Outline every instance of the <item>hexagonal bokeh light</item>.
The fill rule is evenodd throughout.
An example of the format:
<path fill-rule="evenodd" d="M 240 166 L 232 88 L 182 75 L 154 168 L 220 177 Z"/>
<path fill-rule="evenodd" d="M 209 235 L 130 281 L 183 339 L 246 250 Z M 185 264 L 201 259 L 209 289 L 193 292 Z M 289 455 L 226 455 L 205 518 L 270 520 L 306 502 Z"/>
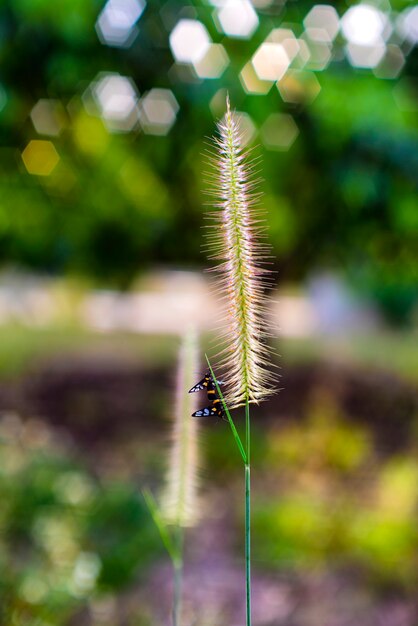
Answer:
<path fill-rule="evenodd" d="M 138 121 L 138 110 L 137 106 L 138 98 L 138 93 L 134 82 L 128 77 L 122 76 L 117 73 L 105 73 L 99 75 L 98 80 L 93 83 L 92 90 L 93 96 L 107 127 L 111 130 L 119 132 L 127 132 L 133 129 Z"/>
<path fill-rule="evenodd" d="M 249 0 L 226 0 L 218 11 L 215 12 L 214 17 L 218 29 L 230 37 L 245 39 L 249 39 L 258 27 L 259 21 L 257 14 L 253 6 Z"/>
<path fill-rule="evenodd" d="M 316 5 L 308 13 L 303 22 L 307 33 L 310 39 L 330 43 L 334 40 L 338 33 L 339 29 L 339 17 L 335 8 L 329 5 Z"/>
<path fill-rule="evenodd" d="M 61 103 L 56 100 L 40 99 L 31 110 L 30 115 L 33 125 L 38 134 L 41 134 L 51 136 L 58 136 L 62 130 L 64 125 L 63 110 Z"/>
<path fill-rule="evenodd" d="M 273 113 L 266 120 L 261 129 L 261 134 L 263 142 L 267 149 L 278 151 L 287 151 L 295 141 L 299 133 L 299 130 L 292 116 L 288 114 L 277 113 Z"/>
<path fill-rule="evenodd" d="M 167 134 L 175 122 L 179 107 L 177 100 L 171 90 L 155 88 L 145 94 L 140 101 L 140 124 L 145 133 L 155 135 L 167 135 Z"/>
<path fill-rule="evenodd" d="M 304 38 L 309 52 L 309 57 L 305 64 L 307 68 L 316 71 L 321 71 L 327 68 L 332 58 L 332 53 L 331 44 L 318 40 L 314 41 L 310 40 L 307 33 L 304 33 L 302 37 Z M 303 39 L 299 40 L 303 42 Z"/>
<path fill-rule="evenodd" d="M 394 44 L 387 45 L 385 54 L 383 58 L 377 66 L 373 70 L 376 77 L 386 79 L 393 79 L 397 78 L 405 63 L 405 57 L 400 47 Z"/>
<path fill-rule="evenodd" d="M 283 45 L 279 43 L 269 42 L 264 42 L 257 50 L 253 56 L 251 61 L 258 78 L 262 80 L 274 82 L 279 79 L 284 75 L 290 64 L 290 60 Z"/>
<path fill-rule="evenodd" d="M 299 43 L 294 34 L 292 30 L 284 28 L 277 28 L 272 30 L 264 42 L 270 42 L 277 43 L 282 45 L 290 61 L 294 60 L 300 51 L 300 47 Z"/>
<path fill-rule="evenodd" d="M 418 42 L 418 5 L 405 9 L 401 14 L 398 19 L 398 30 L 402 36 L 409 42 L 415 46 Z"/>
<path fill-rule="evenodd" d="M 22 153 L 22 160 L 28 172 L 33 175 L 44 176 L 49 176 L 59 162 L 60 158 L 53 143 L 47 140 L 31 140 Z"/>
<path fill-rule="evenodd" d="M 348 43 L 346 47 L 346 52 L 348 60 L 353 67 L 364 68 L 368 69 L 376 67 L 381 61 L 385 55 L 386 47 L 384 43 L 373 45 L 359 45 L 352 43 Z"/>
<path fill-rule="evenodd" d="M 100 14 L 96 22 L 96 32 L 101 42 L 109 46 L 122 47 L 127 47 L 132 43 L 138 31 L 136 23 L 141 16 L 146 6 L 145 0 L 108 0 Z"/>
<path fill-rule="evenodd" d="M 296 40 L 299 46 L 299 50 L 295 58 L 292 63 L 292 67 L 299 69 L 304 68 L 309 61 L 311 57 L 311 52 L 309 47 L 305 39 L 301 38 Z"/>
<path fill-rule="evenodd" d="M 222 75 L 229 63 L 229 58 L 222 44 L 210 44 L 210 45 L 204 57 L 197 62 L 193 64 L 194 70 L 199 78 L 208 79 L 214 79 L 218 78 Z"/>
<path fill-rule="evenodd" d="M 349 8 L 341 19 L 341 26 L 344 36 L 349 43 L 359 46 L 372 46 L 380 44 L 390 36 L 391 28 L 388 17 L 384 13 L 373 6 L 366 4 L 359 4 Z"/>
<path fill-rule="evenodd" d="M 259 78 L 256 73 L 251 61 L 244 66 L 239 75 L 240 81 L 245 92 L 250 94 L 265 95 L 271 90 L 272 86 L 272 81 L 264 81 Z"/>
<path fill-rule="evenodd" d="M 289 70 L 281 80 L 277 84 L 277 88 L 284 102 L 293 103 L 311 103 L 317 96 L 322 88 L 316 76 L 313 72 L 301 70 Z"/>
<path fill-rule="evenodd" d="M 200 21 L 192 19 L 181 19 L 176 25 L 170 34 L 169 41 L 171 50 L 176 62 L 194 64 L 202 60 L 208 51 L 212 42 L 209 34 L 206 28 Z"/>

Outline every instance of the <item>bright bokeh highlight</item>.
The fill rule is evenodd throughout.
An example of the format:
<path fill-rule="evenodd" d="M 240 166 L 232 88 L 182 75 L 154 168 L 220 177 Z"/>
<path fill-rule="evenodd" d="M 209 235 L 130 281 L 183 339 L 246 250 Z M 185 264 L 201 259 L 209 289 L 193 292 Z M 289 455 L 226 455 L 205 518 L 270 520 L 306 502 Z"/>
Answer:
<path fill-rule="evenodd" d="M 141 16 L 144 10 L 146 5 L 144 0 L 108 0 L 98 18 L 96 24 L 96 32 L 101 42 L 109 46 L 122 47 L 126 47 L 130 45 L 137 34 L 136 23 Z"/>
<path fill-rule="evenodd" d="M 58 136 L 64 127 L 62 106 L 58 100 L 40 99 L 31 110 L 30 115 L 33 125 L 37 133 L 50 136 Z"/>
<path fill-rule="evenodd" d="M 140 124 L 145 133 L 155 135 L 166 135 L 174 124 L 176 120 L 176 116 L 179 109 L 178 103 L 173 93 L 167 89 L 160 89 L 154 88 L 144 95 L 140 102 Z"/>
<path fill-rule="evenodd" d="M 138 97 L 138 93 L 135 84 L 130 78 L 115 73 L 99 75 L 98 79 L 93 86 L 93 96 L 98 107 L 101 116 L 110 130 L 122 132 L 127 132 L 133 129 L 137 123 L 138 119 L 137 105 Z"/>
<path fill-rule="evenodd" d="M 206 28 L 200 21 L 192 19 L 181 19 L 177 24 L 171 33 L 169 39 L 170 47 L 173 55 L 176 61 L 182 63 L 197 63 L 202 60 L 208 51 L 212 42 L 209 34 Z"/>
<path fill-rule="evenodd" d="M 349 43 L 346 47 L 347 58 L 352 66 L 360 68 L 375 68 L 384 57 L 386 49 L 385 45 L 382 43 L 370 46 L 365 46 Z"/>
<path fill-rule="evenodd" d="M 271 81 L 265 81 L 260 79 L 257 74 L 252 63 L 248 61 L 239 74 L 239 78 L 242 86 L 245 92 L 249 94 L 265 95 L 271 90 L 272 86 Z"/>
<path fill-rule="evenodd" d="M 218 78 L 222 75 L 229 63 L 229 58 L 222 44 L 210 44 L 210 45 L 204 57 L 197 62 L 193 64 L 194 69 L 198 77 L 204 79 L 214 79 Z"/>
<path fill-rule="evenodd" d="M 409 42 L 415 46 L 418 42 L 418 5 L 405 9 L 399 17 L 398 24 L 398 29 L 402 36 Z"/>
<path fill-rule="evenodd" d="M 215 14 L 215 20 L 220 30 L 230 37 L 245 39 L 249 39 L 258 27 L 259 21 L 257 14 L 253 6 L 249 0 L 227 0 Z"/>
<path fill-rule="evenodd" d="M 260 80 L 269 81 L 273 82 L 278 80 L 284 75 L 290 64 L 289 58 L 282 44 L 270 42 L 264 42 L 258 49 L 252 58 L 252 64 L 257 75 Z"/>
<path fill-rule="evenodd" d="M 360 4 L 349 8 L 342 18 L 341 23 L 342 32 L 349 43 L 361 46 L 370 46 L 377 45 L 387 38 L 390 33 L 390 23 L 387 17 L 384 13 L 373 6 L 365 4 Z"/>
<path fill-rule="evenodd" d="M 298 54 L 300 50 L 300 46 L 292 30 L 283 28 L 278 28 L 272 30 L 268 36 L 265 41 L 267 42 L 279 44 L 283 47 L 289 60 L 289 61 L 293 61 Z"/>
<path fill-rule="evenodd" d="M 303 22 L 307 33 L 310 39 L 330 43 L 334 40 L 338 33 L 339 29 L 339 18 L 335 8 L 329 5 L 315 5 L 309 12 Z"/>

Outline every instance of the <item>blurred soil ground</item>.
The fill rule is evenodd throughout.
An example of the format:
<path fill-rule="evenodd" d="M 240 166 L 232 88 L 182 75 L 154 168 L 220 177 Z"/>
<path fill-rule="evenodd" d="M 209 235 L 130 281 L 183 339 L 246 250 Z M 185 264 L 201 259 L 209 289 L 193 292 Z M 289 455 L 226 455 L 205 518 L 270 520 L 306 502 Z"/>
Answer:
<path fill-rule="evenodd" d="M 51 424 L 71 434 L 79 445 L 91 449 L 108 441 L 113 445 L 128 440 L 133 434 L 160 431 L 165 423 L 164 415 L 168 416 L 175 375 L 166 367 L 146 367 L 132 360 L 115 356 L 111 361 L 100 356 L 76 358 L 73 354 L 71 358 L 55 358 L 15 378 L 0 382 L 0 411 L 14 411 L 24 417 L 41 417 Z M 347 418 L 364 423 L 373 431 L 379 450 L 393 452 L 401 448 L 414 436 L 415 418 L 418 413 L 418 387 L 411 381 L 406 381 L 394 373 L 383 370 L 320 361 L 306 364 L 287 365 L 280 379 L 281 390 L 266 403 L 261 405 L 257 412 L 257 422 L 273 421 L 279 425 L 290 420 L 303 420 L 314 393 L 321 390 L 330 394 Z"/>

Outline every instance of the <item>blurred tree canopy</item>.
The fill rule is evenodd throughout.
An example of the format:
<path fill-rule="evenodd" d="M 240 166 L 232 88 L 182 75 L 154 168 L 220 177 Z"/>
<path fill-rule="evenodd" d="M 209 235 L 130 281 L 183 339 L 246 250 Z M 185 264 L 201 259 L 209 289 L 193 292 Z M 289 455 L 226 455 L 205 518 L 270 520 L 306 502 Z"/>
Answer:
<path fill-rule="evenodd" d="M 360 68 L 347 52 L 347 33 L 341 28 L 333 41 L 324 41 L 308 30 L 306 17 L 316 4 L 308 1 L 254 1 L 257 23 L 251 36 L 233 37 L 219 22 L 219 3 L 197 2 L 118 0 L 61 0 L 56 4 L 43 0 L 6 0 L 0 7 L 1 58 L 0 97 L 1 148 L 0 252 L 2 264 L 17 264 L 42 271 L 88 275 L 102 283 L 127 287 L 138 272 L 156 263 L 189 266 L 206 263 L 201 251 L 204 196 L 205 138 L 214 133 L 214 119 L 222 115 L 226 89 L 236 109 L 250 115 L 256 152 L 263 156 L 262 185 L 273 247 L 282 279 L 298 280 L 314 269 L 325 267 L 344 272 L 357 288 L 373 295 L 394 321 L 406 321 L 417 299 L 418 210 L 416 202 L 418 154 L 417 115 L 417 13 L 409 1 L 395 0 L 375 3 L 378 17 L 387 21 L 379 45 L 385 47 L 381 62 Z M 274 28 L 289 28 L 308 50 L 310 60 L 303 69 L 302 95 L 289 98 L 272 81 L 267 93 L 253 93 L 243 82 L 242 71 Z M 201 79 L 191 65 L 176 63 L 168 38 L 180 19 L 197 20 L 204 25 L 212 41 L 223 46 L 230 62 L 217 78 Z M 134 122 L 120 126 L 121 117 L 106 115 L 101 79 L 117 74 L 125 78 L 125 96 L 134 99 Z M 158 113 L 158 100 L 147 114 L 145 99 L 152 89 L 170 90 L 178 106 L 175 122 L 168 130 L 143 120 Z M 100 23 L 120 6 L 137 8 L 127 42 L 105 40 Z M 292 143 L 274 145 L 268 121 L 276 113 L 287 114 L 280 120 L 293 120 L 298 132 Z M 345 1 L 332 3 L 341 19 L 349 10 Z M 324 51 L 330 58 L 321 61 Z"/>

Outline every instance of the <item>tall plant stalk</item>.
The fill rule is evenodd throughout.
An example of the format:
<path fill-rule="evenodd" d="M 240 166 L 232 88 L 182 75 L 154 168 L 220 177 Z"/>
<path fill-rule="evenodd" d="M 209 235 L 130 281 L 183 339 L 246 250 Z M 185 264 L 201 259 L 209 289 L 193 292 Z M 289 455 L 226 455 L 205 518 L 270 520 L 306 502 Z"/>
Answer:
<path fill-rule="evenodd" d="M 266 342 L 268 334 L 265 316 L 266 309 L 265 298 L 266 278 L 270 272 L 264 267 L 267 249 L 262 240 L 263 221 L 257 206 L 259 195 L 256 190 L 258 182 L 254 175 L 254 163 L 244 151 L 241 130 L 227 98 L 227 109 L 224 119 L 218 123 L 219 136 L 214 139 L 215 149 L 209 158 L 213 167 L 210 177 L 212 188 L 210 192 L 214 199 L 215 211 L 210 214 L 215 226 L 208 235 L 209 248 L 216 263 L 214 269 L 219 277 L 219 290 L 225 302 L 228 316 L 221 355 L 225 373 L 226 393 L 224 398 L 209 362 L 212 375 L 244 464 L 245 488 L 245 562 L 246 584 L 246 624 L 251 626 L 251 438 L 250 403 L 258 403 L 274 392 L 269 348 Z M 230 409 L 245 405 L 245 448 L 230 414 Z"/>
<path fill-rule="evenodd" d="M 245 405 L 245 448 L 238 433 L 228 408 L 227 404 L 220 388 L 209 360 L 206 355 L 207 362 L 218 393 L 223 405 L 224 410 L 227 416 L 230 426 L 244 465 L 245 481 L 245 565 L 246 587 L 246 622 L 247 626 L 251 626 L 251 482 L 250 475 L 251 471 L 250 464 L 250 434 L 250 403 L 247 401 Z"/>
<path fill-rule="evenodd" d="M 245 407 L 246 439 L 246 452 L 245 475 L 245 550 L 246 572 L 246 604 L 247 626 L 251 626 L 251 487 L 250 464 L 250 420 L 249 403 L 247 399 Z"/>

